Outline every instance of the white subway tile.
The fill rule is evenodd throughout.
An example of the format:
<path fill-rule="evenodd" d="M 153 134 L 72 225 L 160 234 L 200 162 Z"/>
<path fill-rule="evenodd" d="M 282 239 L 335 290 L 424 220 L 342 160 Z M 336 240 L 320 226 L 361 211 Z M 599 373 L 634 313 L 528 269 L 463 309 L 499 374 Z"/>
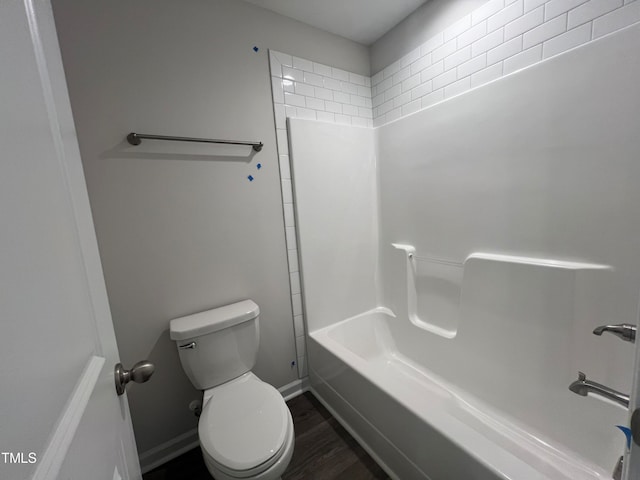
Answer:
<path fill-rule="evenodd" d="M 295 294 L 297 295 L 292 295 L 292 305 L 294 317 L 296 315 L 301 315 L 303 314 L 302 303 L 301 295 L 299 294 Z"/>
<path fill-rule="evenodd" d="M 474 73 L 486 67 L 486 53 L 474 58 L 462 64 L 457 67 L 457 78 L 463 78 L 469 76 Z"/>
<path fill-rule="evenodd" d="M 501 27 L 514 20 L 523 14 L 523 0 L 517 0 L 517 1 L 507 6 L 502 10 L 488 19 L 488 30 L 489 32 L 497 29 Z"/>
<path fill-rule="evenodd" d="M 311 120 L 316 120 L 316 111 L 307 108 L 297 107 L 297 118 L 299 118 Z"/>
<path fill-rule="evenodd" d="M 372 84 L 371 79 L 371 77 L 364 76 L 365 85 L 364 86 L 371 88 Z"/>
<path fill-rule="evenodd" d="M 457 38 L 457 48 L 460 49 L 478 40 L 483 37 L 487 34 L 487 22 L 483 21 L 461 34 Z"/>
<path fill-rule="evenodd" d="M 563 14 L 527 32 L 523 36 L 523 50 L 543 42 L 566 31 L 566 14 Z"/>
<path fill-rule="evenodd" d="M 287 92 L 285 92 L 284 97 L 285 104 L 294 106 L 299 107 L 305 107 L 305 101 L 303 96 Z"/>
<path fill-rule="evenodd" d="M 451 84 L 445 87 L 444 95 L 446 99 L 447 98 L 463 93 L 471 88 L 470 81 L 470 77 L 466 77 Z"/>
<path fill-rule="evenodd" d="M 295 82 L 292 80 L 282 78 L 281 82 L 283 87 L 284 92 L 295 93 Z"/>
<path fill-rule="evenodd" d="M 567 28 L 571 29 L 579 25 L 583 24 L 603 15 L 610 12 L 623 5 L 622 0 L 591 0 L 572 10 L 568 14 L 568 21 Z"/>
<path fill-rule="evenodd" d="M 402 57 L 400 60 L 400 64 L 401 68 L 407 67 L 408 66 L 420 58 L 420 47 L 418 47 Z"/>
<path fill-rule="evenodd" d="M 503 9 L 504 5 L 504 0 L 490 0 L 483 5 L 472 12 L 472 26 L 478 23 Z"/>
<path fill-rule="evenodd" d="M 297 243 L 296 236 L 295 227 L 285 227 L 285 237 L 287 248 L 287 250 L 296 250 L 297 248 Z"/>
<path fill-rule="evenodd" d="M 382 70 L 380 71 L 371 77 L 371 82 L 372 86 L 374 86 L 378 84 L 384 79 L 383 75 L 383 71 Z"/>
<path fill-rule="evenodd" d="M 342 107 L 340 103 L 338 103 L 331 101 L 325 101 L 325 110 L 329 112 L 338 113 L 342 113 Z"/>
<path fill-rule="evenodd" d="M 283 78 L 295 81 L 302 82 L 304 81 L 304 71 L 300 70 L 290 67 L 283 66 L 282 69 L 283 74 Z"/>
<path fill-rule="evenodd" d="M 292 187 L 292 183 L 290 179 L 282 179 L 281 182 L 282 194 L 283 200 L 283 204 L 291 204 L 293 201 Z"/>
<path fill-rule="evenodd" d="M 394 85 L 398 83 L 400 83 L 410 77 L 411 73 L 410 68 L 409 66 L 403 68 L 394 74 L 392 78 L 393 79 L 393 83 Z"/>
<path fill-rule="evenodd" d="M 287 118 L 296 116 L 296 107 L 287 105 L 285 105 L 285 115 Z M 287 127 L 282 127 L 285 128 Z"/>
<path fill-rule="evenodd" d="M 324 87 L 332 90 L 336 90 L 340 91 L 341 89 L 341 82 L 335 79 L 331 78 L 324 78 Z"/>
<path fill-rule="evenodd" d="M 476 87 L 487 83 L 501 77 L 503 74 L 503 64 L 499 62 L 475 73 L 471 77 L 471 87 Z"/>
<path fill-rule="evenodd" d="M 358 108 L 357 106 L 349 105 L 343 105 L 342 108 L 342 113 L 346 115 L 355 116 L 359 115 L 358 114 Z"/>
<path fill-rule="evenodd" d="M 288 155 L 289 153 L 288 148 L 288 144 L 287 129 L 277 129 L 276 134 L 277 146 L 279 155 Z"/>
<path fill-rule="evenodd" d="M 389 100 L 384 103 L 378 107 L 378 114 L 381 115 L 385 114 L 394 108 L 393 105 L 393 100 Z"/>
<path fill-rule="evenodd" d="M 551 0 L 546 3 L 544 7 L 545 11 L 545 22 L 580 5 L 581 4 L 586 2 L 588 0 Z"/>
<path fill-rule="evenodd" d="M 431 55 L 431 62 L 434 63 L 455 52 L 456 50 L 456 41 L 457 40 L 453 39 L 444 44 L 433 51 Z M 412 69 L 412 74 L 414 73 Z"/>
<path fill-rule="evenodd" d="M 369 98 L 371 98 L 371 87 L 363 86 L 357 86 L 357 91 L 353 93 L 361 96 Z"/>
<path fill-rule="evenodd" d="M 282 66 L 281 64 L 275 55 L 273 51 L 269 51 L 269 56 L 270 70 L 271 76 L 281 78 L 282 76 Z"/>
<path fill-rule="evenodd" d="M 321 99 L 310 97 L 305 97 L 306 107 L 315 110 L 324 111 L 324 101 Z"/>
<path fill-rule="evenodd" d="M 384 93 L 380 93 L 382 94 L 376 95 L 377 96 L 373 97 L 372 102 L 373 107 L 377 107 L 383 103 L 384 103 Z"/>
<path fill-rule="evenodd" d="M 526 13 L 540 6 L 544 5 L 544 3 L 548 0 L 524 0 L 524 12 Z"/>
<path fill-rule="evenodd" d="M 471 45 L 472 49 L 472 56 L 474 57 L 491 49 L 499 45 L 503 42 L 503 38 L 504 32 L 502 28 L 500 28 L 478 40 Z"/>
<path fill-rule="evenodd" d="M 336 113 L 335 116 L 335 122 L 339 124 L 350 125 L 351 125 L 351 117 L 347 115 L 344 115 Z"/>
<path fill-rule="evenodd" d="M 377 93 L 382 93 L 393 85 L 393 81 L 391 77 L 384 80 L 377 85 L 376 89 Z"/>
<path fill-rule="evenodd" d="M 444 44 L 444 33 L 440 32 L 432 37 L 430 39 L 420 46 L 420 56 L 424 56 L 428 54 L 437 48 Z"/>
<path fill-rule="evenodd" d="M 433 86 L 432 81 L 428 81 L 417 86 L 410 91 L 412 100 L 416 100 L 432 92 L 433 90 Z"/>
<path fill-rule="evenodd" d="M 491 50 L 487 52 L 487 64 L 490 65 L 494 63 L 498 62 L 514 55 L 522 51 L 522 36 L 518 36 Z"/>
<path fill-rule="evenodd" d="M 539 44 L 505 60 L 504 61 L 504 75 L 511 73 L 536 63 L 542 60 L 542 45 Z"/>
<path fill-rule="evenodd" d="M 274 103 L 284 103 L 284 93 L 281 79 L 277 77 L 272 77 L 272 89 L 273 99 Z"/>
<path fill-rule="evenodd" d="M 323 100 L 332 100 L 333 98 L 333 91 L 325 88 L 319 87 L 314 87 L 315 97 L 316 97 Z"/>
<path fill-rule="evenodd" d="M 384 78 L 386 78 L 391 77 L 401 69 L 400 60 L 397 60 L 383 69 L 383 74 Z"/>
<path fill-rule="evenodd" d="M 299 270 L 298 257 L 298 251 L 296 250 L 287 250 L 288 258 L 289 272 L 298 272 Z"/>
<path fill-rule="evenodd" d="M 385 100 L 386 101 L 391 99 L 401 94 L 402 90 L 401 88 L 401 84 L 397 84 L 384 92 Z"/>
<path fill-rule="evenodd" d="M 308 362 L 306 356 L 299 356 L 298 358 L 297 356 L 298 366 L 298 376 L 299 378 L 303 378 L 308 376 Z"/>
<path fill-rule="evenodd" d="M 332 67 L 332 78 L 342 81 L 348 82 L 349 80 L 349 73 L 346 71 L 338 68 Z"/>
<path fill-rule="evenodd" d="M 435 90 L 439 89 L 456 81 L 457 77 L 456 70 L 452 69 L 438 76 L 433 79 L 433 89 Z"/>
<path fill-rule="evenodd" d="M 304 72 L 304 82 L 312 85 L 321 87 L 324 86 L 324 80 L 322 76 L 318 74 L 308 72 Z"/>
<path fill-rule="evenodd" d="M 294 91 L 296 94 L 308 96 L 313 96 L 315 95 L 314 88 L 313 86 L 298 82 L 295 82 L 294 87 Z"/>
<path fill-rule="evenodd" d="M 588 23 L 582 25 L 543 43 L 543 58 L 547 58 L 553 56 L 590 41 L 592 24 Z"/>
<path fill-rule="evenodd" d="M 289 179 L 291 178 L 290 169 L 289 156 L 287 155 L 279 155 L 279 163 L 280 175 L 281 179 Z"/>
<path fill-rule="evenodd" d="M 296 337 L 296 353 L 298 356 L 302 356 L 306 355 L 306 348 L 305 337 L 303 336 L 299 336 L 301 337 Z"/>
<path fill-rule="evenodd" d="M 310 61 L 302 58 L 297 57 L 293 56 L 295 57 L 292 57 L 293 63 L 293 67 L 300 70 L 303 70 L 311 72 L 313 71 L 313 62 Z"/>
<path fill-rule="evenodd" d="M 269 51 L 270 57 L 270 62 L 273 67 L 277 67 L 278 65 L 283 66 L 287 66 L 291 67 L 293 64 L 291 55 L 286 54 L 272 50 Z M 281 75 L 273 72 L 277 72 L 277 68 L 273 68 L 272 71 L 272 75 L 277 76 Z"/>
<path fill-rule="evenodd" d="M 322 121 L 329 122 L 333 122 L 335 121 L 335 117 L 334 113 L 323 111 L 318 111 L 317 114 L 317 120 Z"/>
<path fill-rule="evenodd" d="M 450 69 L 455 67 L 471 58 L 471 46 L 466 46 L 449 56 L 444 59 L 444 70 L 446 71 Z"/>
<path fill-rule="evenodd" d="M 293 205 L 292 203 L 285 203 L 283 200 L 283 204 L 284 220 L 285 226 L 295 226 L 295 221 Z M 284 188 L 283 190 L 283 199 L 284 197 Z"/>
<path fill-rule="evenodd" d="M 294 327 L 295 337 L 303 336 L 305 332 L 304 327 L 304 319 L 303 315 L 298 315 L 294 316 Z M 298 280 L 298 286 L 299 284 L 299 278 Z M 293 292 L 293 287 L 292 289 L 292 294 Z M 295 293 L 300 293 L 299 291 Z M 292 279 L 292 283 L 293 285 L 293 281 Z"/>
<path fill-rule="evenodd" d="M 286 121 L 285 108 L 284 104 L 274 104 L 274 110 L 275 124 L 276 128 L 286 128 Z"/>
<path fill-rule="evenodd" d="M 349 81 L 357 85 L 365 85 L 364 77 L 365 76 L 349 72 Z"/>
<path fill-rule="evenodd" d="M 441 88 L 421 98 L 421 108 L 426 108 L 430 106 L 443 100 L 444 98 L 444 88 Z"/>
<path fill-rule="evenodd" d="M 371 106 L 369 105 L 368 105 L 366 100 L 365 97 L 363 97 L 356 95 L 351 95 L 350 98 L 350 102 L 352 105 L 364 107 Z M 386 94 L 387 92 L 385 90 L 385 97 L 386 99 Z M 402 87 L 399 84 L 398 87 Z M 397 89 L 401 91 L 401 88 Z M 394 88 L 393 86 L 392 89 Z"/>
<path fill-rule="evenodd" d="M 456 37 L 471 27 L 471 15 L 469 14 L 459 20 L 451 26 L 444 30 L 444 41 L 446 42 Z"/>
<path fill-rule="evenodd" d="M 332 71 L 331 67 L 326 65 L 314 62 L 313 63 L 313 72 L 320 75 L 330 77 L 332 76 Z"/>
<path fill-rule="evenodd" d="M 505 41 L 515 37 L 524 33 L 542 24 L 544 20 L 544 7 L 540 6 L 540 7 L 526 14 L 510 23 L 505 26 Z"/>
<path fill-rule="evenodd" d="M 428 67 L 432 64 L 432 54 L 430 53 L 421 57 L 410 65 L 410 75 L 413 75 L 423 70 Z M 454 45 L 454 47 L 452 51 L 456 50 Z"/>
<path fill-rule="evenodd" d="M 358 107 L 358 116 L 370 119 L 373 117 L 372 108 L 368 107 Z"/>
<path fill-rule="evenodd" d="M 376 117 L 375 117 L 373 121 L 373 127 L 378 127 L 384 124 L 385 122 L 384 115 Z"/>
<path fill-rule="evenodd" d="M 347 104 L 350 103 L 350 95 L 343 92 L 334 91 L 333 94 L 333 100 L 336 102 L 343 103 Z"/>
<path fill-rule="evenodd" d="M 444 61 L 442 60 L 429 67 L 421 72 L 421 83 L 424 83 L 441 74 L 444 70 Z"/>
<path fill-rule="evenodd" d="M 418 99 L 402 106 L 402 115 L 405 116 L 416 112 L 420 110 L 421 108 L 421 101 L 422 100 Z"/>
<path fill-rule="evenodd" d="M 399 118 L 402 116 L 402 112 L 401 107 L 398 107 L 385 114 L 385 120 L 386 122 L 390 122 Z"/>
<path fill-rule="evenodd" d="M 593 21 L 593 37 L 597 38 L 625 27 L 634 23 L 640 21 L 640 1 L 634 1 L 617 10 L 616 10 Z"/>
<path fill-rule="evenodd" d="M 411 92 L 406 92 L 402 94 L 397 96 L 393 99 L 394 101 L 394 107 L 398 107 L 408 103 L 412 100 L 411 96 Z"/>
<path fill-rule="evenodd" d="M 359 86 L 348 82 L 341 82 L 341 91 L 346 93 L 353 94 L 357 94 Z M 365 87 L 360 87 L 363 88 Z"/>
<path fill-rule="evenodd" d="M 402 90 L 403 92 L 411 90 L 411 89 L 420 84 L 420 74 L 418 73 L 414 75 L 413 75 L 406 80 L 402 82 Z"/>

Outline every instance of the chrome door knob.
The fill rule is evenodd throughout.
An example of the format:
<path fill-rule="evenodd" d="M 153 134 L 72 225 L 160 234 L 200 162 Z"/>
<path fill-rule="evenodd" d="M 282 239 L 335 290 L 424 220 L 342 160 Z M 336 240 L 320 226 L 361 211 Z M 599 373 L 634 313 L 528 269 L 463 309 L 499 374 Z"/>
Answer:
<path fill-rule="evenodd" d="M 155 367 L 154 364 L 146 360 L 136 363 L 130 370 L 126 370 L 120 362 L 115 367 L 114 373 L 116 390 L 119 396 L 124 394 L 126 385 L 132 381 L 136 383 L 143 383 L 149 380 L 149 378 L 153 375 Z"/>

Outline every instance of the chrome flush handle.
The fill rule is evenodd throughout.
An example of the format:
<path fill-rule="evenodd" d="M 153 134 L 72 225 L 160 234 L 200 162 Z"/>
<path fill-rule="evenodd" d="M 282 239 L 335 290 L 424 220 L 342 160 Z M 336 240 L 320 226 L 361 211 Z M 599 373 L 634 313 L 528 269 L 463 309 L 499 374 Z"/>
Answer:
<path fill-rule="evenodd" d="M 196 342 L 190 342 L 190 343 L 183 345 L 179 345 L 178 348 L 181 349 L 192 349 L 196 348 Z"/>

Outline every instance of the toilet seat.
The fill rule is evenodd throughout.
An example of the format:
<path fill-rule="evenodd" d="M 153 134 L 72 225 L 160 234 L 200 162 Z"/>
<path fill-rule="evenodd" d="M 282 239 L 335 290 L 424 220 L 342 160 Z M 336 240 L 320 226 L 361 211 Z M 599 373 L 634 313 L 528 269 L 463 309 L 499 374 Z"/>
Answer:
<path fill-rule="evenodd" d="M 250 372 L 238 378 L 205 392 L 205 403 L 199 422 L 198 431 L 203 452 L 216 467 L 230 477 L 239 478 L 252 477 L 266 470 L 279 460 L 282 455 L 288 440 L 293 434 L 293 427 L 290 413 L 280 393 L 272 386 L 260 380 Z"/>

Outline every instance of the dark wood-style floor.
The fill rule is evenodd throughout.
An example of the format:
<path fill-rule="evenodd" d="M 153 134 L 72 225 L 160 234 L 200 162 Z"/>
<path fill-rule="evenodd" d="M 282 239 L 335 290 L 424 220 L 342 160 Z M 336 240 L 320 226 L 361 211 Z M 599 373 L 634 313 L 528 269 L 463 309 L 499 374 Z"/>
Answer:
<path fill-rule="evenodd" d="M 389 477 L 341 426 L 310 392 L 308 392 L 289 401 L 288 405 L 292 413 L 295 431 L 295 447 L 293 457 L 282 479 L 287 480 L 361 480 L 388 479 Z M 144 475 L 142 480 L 212 480 L 205 466 L 200 449 L 196 448 Z"/>

